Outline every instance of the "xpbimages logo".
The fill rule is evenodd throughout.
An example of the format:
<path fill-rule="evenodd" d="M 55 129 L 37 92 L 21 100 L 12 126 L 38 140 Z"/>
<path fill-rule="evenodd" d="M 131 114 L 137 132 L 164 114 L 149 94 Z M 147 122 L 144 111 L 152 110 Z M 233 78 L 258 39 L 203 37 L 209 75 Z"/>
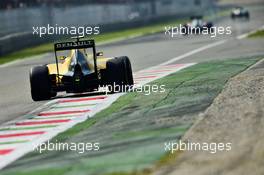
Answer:
<path fill-rule="evenodd" d="M 82 154 L 89 151 L 99 151 L 100 149 L 100 143 L 95 142 L 95 143 L 86 142 L 88 143 L 81 142 L 77 143 L 73 142 L 58 142 L 57 140 L 54 142 L 50 142 L 50 141 L 36 145 L 34 147 L 37 152 L 42 153 L 45 151 L 74 151 L 80 154 Z"/>
<path fill-rule="evenodd" d="M 204 35 L 208 35 L 213 38 L 220 35 L 231 35 L 232 33 L 231 26 L 224 27 L 220 26 L 216 26 L 206 27 L 207 26 L 198 27 L 186 26 L 181 24 L 178 26 L 166 26 L 164 27 L 165 31 L 165 35 L 167 35 L 173 38 L 174 37 L 175 37 L 178 35 L 189 35 L 193 34 L 197 35 L 199 34 Z"/>
<path fill-rule="evenodd" d="M 142 84 L 132 85 L 123 85 L 125 84 L 120 85 L 115 83 L 112 84 L 114 85 L 107 85 L 99 86 L 99 91 L 101 92 L 105 92 L 107 96 L 108 93 L 115 93 L 124 92 L 122 93 L 130 92 L 134 92 L 141 93 L 147 96 L 152 94 L 153 93 L 165 93 L 166 91 L 165 85 L 152 84 L 140 85 Z"/>
<path fill-rule="evenodd" d="M 32 29 L 33 30 L 32 34 L 41 37 L 45 35 L 77 35 L 81 37 L 83 37 L 86 35 L 96 35 L 100 34 L 100 27 L 98 26 L 89 26 L 83 27 L 85 26 L 58 26 L 58 24 L 55 24 L 55 26 L 53 26 L 49 24 L 46 25 L 48 26 L 33 26 Z"/>
<path fill-rule="evenodd" d="M 228 142 L 229 143 L 217 143 L 213 142 L 211 143 L 203 142 L 201 143 L 188 141 L 184 142 L 181 140 L 177 141 L 165 142 L 164 145 L 164 149 L 167 153 L 167 151 L 173 154 L 174 152 L 179 151 L 203 151 L 208 152 L 214 154 L 219 151 L 231 151 L 232 147 L 232 143 Z"/>

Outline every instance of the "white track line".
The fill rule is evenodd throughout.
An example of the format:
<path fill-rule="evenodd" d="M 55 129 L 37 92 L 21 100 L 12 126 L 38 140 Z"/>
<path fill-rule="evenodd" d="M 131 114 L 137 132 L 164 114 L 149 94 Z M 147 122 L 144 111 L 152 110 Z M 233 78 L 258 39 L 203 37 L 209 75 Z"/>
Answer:
<path fill-rule="evenodd" d="M 223 40 L 213 43 L 209 44 L 194 50 L 186 53 L 177 57 L 174 58 L 159 65 L 165 65 L 170 64 L 177 61 L 190 56 L 202 51 L 212 48 L 225 43 L 228 40 Z"/>
<path fill-rule="evenodd" d="M 161 64 L 159 65 L 165 65 L 170 64 L 177 61 L 187 57 L 195 54 L 200 52 L 217 46 L 225 43 L 229 40 L 227 39 L 225 40 L 221 40 L 217 42 L 212 43 L 199 48 L 191 51 L 179 56 L 172 59 Z M 251 34 L 256 32 L 257 31 L 261 29 L 264 29 L 264 25 L 259 28 L 255 30 L 249 32 L 238 36 L 236 38 L 240 40 L 240 39 L 244 39 L 245 38 Z"/>
<path fill-rule="evenodd" d="M 28 58 L 22 59 L 24 58 L 19 59 L 9 62 L 5 63 L 0 65 L 0 68 L 3 68 L 11 66 L 15 64 L 21 63 L 32 60 L 40 59 L 49 55 L 49 53 L 44 53 L 46 54 L 35 55 L 37 56 L 32 56 Z"/>
<path fill-rule="evenodd" d="M 261 27 L 257 29 L 244 34 L 237 36 L 236 38 L 240 40 L 241 39 L 243 39 L 249 36 L 249 35 L 254 33 L 258 31 L 259 30 L 264 29 L 264 25 L 262 26 Z"/>

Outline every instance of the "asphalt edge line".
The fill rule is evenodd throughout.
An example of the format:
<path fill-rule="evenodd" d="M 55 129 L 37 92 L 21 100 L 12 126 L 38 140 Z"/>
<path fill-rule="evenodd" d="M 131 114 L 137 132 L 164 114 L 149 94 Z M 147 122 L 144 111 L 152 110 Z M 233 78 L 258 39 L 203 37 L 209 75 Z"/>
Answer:
<path fill-rule="evenodd" d="M 249 35 L 254 33 L 258 31 L 259 30 L 264 29 L 264 25 L 260 27 L 247 33 L 243 34 L 240 35 L 236 37 L 236 38 L 240 40 L 245 38 L 249 36 Z"/>

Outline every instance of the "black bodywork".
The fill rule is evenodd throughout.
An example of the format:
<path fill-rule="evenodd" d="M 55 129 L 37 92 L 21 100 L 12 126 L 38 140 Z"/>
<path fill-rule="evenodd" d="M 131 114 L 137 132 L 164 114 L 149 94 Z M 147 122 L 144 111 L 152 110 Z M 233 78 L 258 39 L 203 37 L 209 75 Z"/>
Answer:
<path fill-rule="evenodd" d="M 237 7 L 233 9 L 231 13 L 231 18 L 233 19 L 240 18 L 244 18 L 249 19 L 250 17 L 249 11 L 242 7 Z"/>
<path fill-rule="evenodd" d="M 184 24 L 182 29 L 182 33 L 185 35 L 192 34 L 190 33 L 195 34 L 200 34 L 202 31 L 207 30 L 210 32 L 214 32 L 212 31 L 213 23 L 211 22 L 206 22 L 204 21 L 202 16 L 192 16 L 191 18 L 191 22 Z"/>

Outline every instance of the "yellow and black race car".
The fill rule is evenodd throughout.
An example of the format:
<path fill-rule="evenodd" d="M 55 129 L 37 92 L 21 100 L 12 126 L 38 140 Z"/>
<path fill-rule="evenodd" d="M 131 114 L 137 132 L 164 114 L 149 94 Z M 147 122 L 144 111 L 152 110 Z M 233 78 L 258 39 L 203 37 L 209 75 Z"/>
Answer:
<path fill-rule="evenodd" d="M 46 100 L 56 96 L 57 92 L 64 91 L 68 93 L 79 93 L 96 91 L 101 86 L 124 86 L 126 87 L 133 86 L 133 77 L 131 65 L 129 58 L 126 56 L 107 58 L 103 58 L 103 53 L 101 52 L 97 53 L 94 40 L 82 40 L 77 37 L 77 41 L 59 43 L 55 43 L 54 46 L 56 63 L 33 67 L 30 72 L 31 96 L 34 101 Z"/>

